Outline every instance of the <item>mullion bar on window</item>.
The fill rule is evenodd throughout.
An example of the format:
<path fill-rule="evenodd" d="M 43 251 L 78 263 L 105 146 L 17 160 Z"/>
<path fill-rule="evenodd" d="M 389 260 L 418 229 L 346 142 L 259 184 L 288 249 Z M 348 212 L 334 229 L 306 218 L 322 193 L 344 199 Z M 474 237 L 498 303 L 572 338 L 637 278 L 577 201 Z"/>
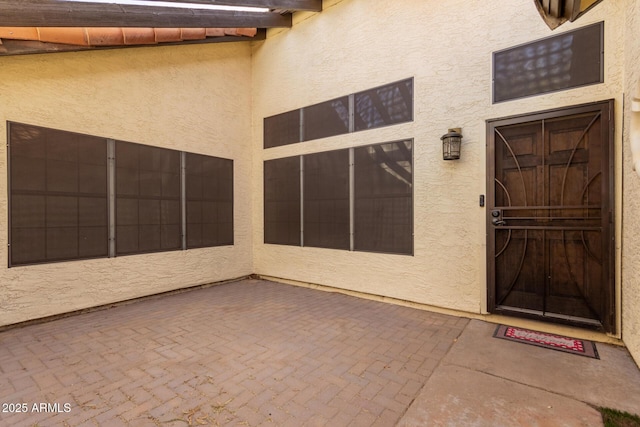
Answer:
<path fill-rule="evenodd" d="M 116 228 L 115 219 L 116 215 L 115 184 L 116 163 L 115 154 L 115 140 L 111 139 L 107 139 L 107 144 L 108 176 L 107 180 L 108 184 L 108 237 L 109 257 L 116 257 Z"/>
<path fill-rule="evenodd" d="M 351 94 L 348 98 L 348 128 L 349 133 L 351 133 L 355 132 L 355 94 Z"/>
<path fill-rule="evenodd" d="M 300 246 L 304 247 L 304 156 L 300 156 Z"/>
<path fill-rule="evenodd" d="M 354 191 L 355 187 L 354 170 L 354 148 L 349 148 L 349 250 L 354 252 L 354 220 L 355 206 Z"/>
<path fill-rule="evenodd" d="M 180 152 L 180 200 L 181 222 L 181 242 L 182 250 L 187 250 L 187 232 L 186 195 L 186 152 Z"/>
<path fill-rule="evenodd" d="M 300 108 L 299 111 L 299 140 L 297 141 L 301 142 L 304 141 L 305 127 L 305 113 L 304 108 Z"/>

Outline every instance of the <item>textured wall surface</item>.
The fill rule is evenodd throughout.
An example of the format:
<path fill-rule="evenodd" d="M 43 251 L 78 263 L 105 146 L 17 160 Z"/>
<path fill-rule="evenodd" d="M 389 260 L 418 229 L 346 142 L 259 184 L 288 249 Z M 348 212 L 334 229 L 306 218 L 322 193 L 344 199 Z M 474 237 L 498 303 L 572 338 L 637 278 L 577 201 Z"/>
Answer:
<path fill-rule="evenodd" d="M 616 124 L 619 130 L 622 122 L 623 62 L 625 2 L 604 1 L 582 18 L 551 32 L 539 16 L 533 3 L 516 0 L 485 2 L 419 0 L 395 1 L 344 0 L 327 2 L 322 13 L 300 17 L 291 30 L 270 32 L 267 41 L 254 44 L 253 68 L 254 180 L 253 206 L 254 270 L 260 274 L 364 292 L 476 313 L 486 312 L 486 248 L 485 209 L 478 206 L 478 196 L 486 193 L 485 120 L 517 114 L 614 98 L 616 102 Z M 414 207 L 415 257 L 269 245 L 263 244 L 263 160 L 400 139 L 414 138 Z M 493 105 L 491 101 L 492 52 L 597 22 L 605 20 L 605 83 Z M 409 77 L 414 77 L 415 119 L 410 123 L 269 149 L 262 150 L 263 118 L 272 115 Z M 461 161 L 443 162 L 440 138 L 450 127 L 461 127 L 464 136 Z M 618 132 L 615 143 L 620 157 L 621 136 Z M 615 186 L 621 191 L 621 177 L 618 173 Z"/>
<path fill-rule="evenodd" d="M 0 325 L 7 324 L 179 288 L 238 277 L 251 273 L 250 198 L 235 197 L 235 245 L 231 246 L 103 259 L 7 268 L 7 217 L 6 120 L 234 159 L 235 195 L 250 193 L 250 174 L 251 96 L 249 84 L 251 78 L 250 47 L 246 44 L 228 44 L 173 47 L 157 47 L 2 58 L 0 66 L 0 261 Z"/>
<path fill-rule="evenodd" d="M 530 1 L 502 0 L 499 5 L 488 2 L 413 0 L 404 1 L 324 0 L 324 12 L 296 14 L 292 30 L 271 30 L 267 41 L 245 44 L 145 48 L 1 58 L 0 63 L 0 260 L 7 260 L 7 224 L 6 120 L 235 159 L 235 246 L 13 268 L 0 267 L 0 325 L 160 292 L 255 273 L 340 288 L 477 313 L 486 312 L 486 250 L 485 209 L 478 206 L 478 195 L 486 193 L 485 120 L 489 119 L 607 99 L 615 99 L 617 283 L 618 322 L 622 324 L 622 337 L 640 362 L 640 184 L 640 178 L 632 172 L 627 135 L 623 136 L 623 117 L 628 125 L 629 110 L 623 111 L 623 95 L 628 103 L 640 76 L 639 0 L 604 1 L 577 21 L 550 32 Z M 414 138 L 414 257 L 263 244 L 263 160 L 401 139 Z M 491 52 L 563 32 L 605 20 L 605 83 L 493 105 L 491 101 Z M 414 122 L 271 149 L 262 150 L 263 118 L 272 115 L 409 77 L 414 77 L 415 103 Z M 440 138 L 451 127 L 463 127 L 462 160 L 442 162 Z M 624 183 L 624 241 L 622 235 L 623 179 Z"/>
<path fill-rule="evenodd" d="M 624 157 L 623 161 L 624 179 L 623 216 L 624 217 L 622 257 L 622 301 L 623 305 L 622 332 L 622 338 L 640 367 L 640 177 L 632 168 L 632 160 L 630 150 L 629 126 L 631 101 L 633 97 L 640 98 L 640 32 L 640 0 L 634 0 L 626 15 L 626 37 L 625 60 L 626 65 L 625 94 L 625 113 Z"/>

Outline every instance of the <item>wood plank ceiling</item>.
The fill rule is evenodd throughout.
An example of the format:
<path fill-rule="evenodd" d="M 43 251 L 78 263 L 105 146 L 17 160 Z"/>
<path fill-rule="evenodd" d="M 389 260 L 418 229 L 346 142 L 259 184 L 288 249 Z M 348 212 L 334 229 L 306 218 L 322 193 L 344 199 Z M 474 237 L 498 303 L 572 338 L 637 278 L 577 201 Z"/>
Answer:
<path fill-rule="evenodd" d="M 292 27 L 292 13 L 299 11 L 311 11 L 318 12 L 322 10 L 322 0 L 162 0 L 162 3 L 174 3 L 176 7 L 153 5 L 161 0 L 148 0 L 149 5 L 132 4 L 102 3 L 85 0 L 0 0 L 0 55 L 69 51 L 157 44 L 177 44 L 204 43 L 264 39 L 267 28 L 282 27 Z M 236 10 L 226 10 L 185 7 L 187 3 L 207 6 L 265 8 L 263 12 Z"/>

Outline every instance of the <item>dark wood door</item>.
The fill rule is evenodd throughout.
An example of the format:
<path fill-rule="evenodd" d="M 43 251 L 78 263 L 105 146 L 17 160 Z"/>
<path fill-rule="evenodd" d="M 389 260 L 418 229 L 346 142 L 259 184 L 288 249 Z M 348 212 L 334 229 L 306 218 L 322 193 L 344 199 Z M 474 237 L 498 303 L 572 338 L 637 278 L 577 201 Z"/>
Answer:
<path fill-rule="evenodd" d="M 488 121 L 488 177 L 487 212 L 488 250 L 488 308 L 490 312 L 530 317 L 597 328 L 614 333 L 615 325 L 613 262 L 614 257 L 613 224 L 613 101 L 602 102 L 521 116 Z"/>

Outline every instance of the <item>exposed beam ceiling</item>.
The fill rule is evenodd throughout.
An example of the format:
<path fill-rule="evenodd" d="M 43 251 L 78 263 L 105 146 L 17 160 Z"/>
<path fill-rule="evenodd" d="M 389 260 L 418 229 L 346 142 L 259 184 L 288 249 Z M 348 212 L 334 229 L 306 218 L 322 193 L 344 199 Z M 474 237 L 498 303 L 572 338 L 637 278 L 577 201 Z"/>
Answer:
<path fill-rule="evenodd" d="M 161 7 L 59 1 L 51 0 L 0 0 L 0 26 L 22 27 L 134 27 L 177 28 L 224 28 L 253 27 L 258 28 L 291 27 L 292 23 L 291 14 L 249 12 Z M 236 5 L 248 3 L 277 5 L 283 9 L 296 3 L 300 6 L 306 4 L 310 7 L 311 2 L 288 0 L 269 0 L 259 1 L 244 0 L 234 3 Z"/>
<path fill-rule="evenodd" d="M 5 56 L 30 54 L 39 53 L 48 53 L 71 52 L 91 50 L 95 50 L 116 49 L 138 47 L 137 45 L 127 46 L 107 46 L 109 47 L 82 46 L 53 43 L 44 43 L 39 41 L 29 40 L 17 40 L 5 39 L 0 41 L 0 57 Z M 151 44 L 139 45 L 146 47 L 197 44 L 201 44 L 231 42 L 236 42 L 244 40 L 250 41 L 255 40 L 264 40 L 266 37 L 266 30 L 258 30 L 257 35 L 253 37 L 232 36 L 212 37 L 200 40 L 190 40 L 173 43 Z"/>

